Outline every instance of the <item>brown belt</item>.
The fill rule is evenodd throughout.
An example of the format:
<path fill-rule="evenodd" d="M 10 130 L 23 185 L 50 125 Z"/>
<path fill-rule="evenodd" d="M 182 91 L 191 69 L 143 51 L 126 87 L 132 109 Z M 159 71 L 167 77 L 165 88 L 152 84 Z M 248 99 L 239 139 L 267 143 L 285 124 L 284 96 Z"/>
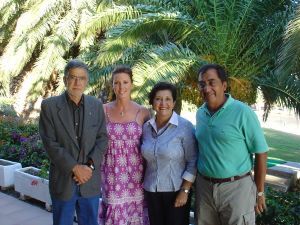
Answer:
<path fill-rule="evenodd" d="M 204 179 L 211 182 L 212 183 L 219 183 L 230 182 L 238 180 L 248 176 L 251 175 L 251 172 L 249 172 L 245 174 L 240 176 L 235 176 L 227 178 L 214 178 L 205 176 L 199 173 L 198 174 Z"/>

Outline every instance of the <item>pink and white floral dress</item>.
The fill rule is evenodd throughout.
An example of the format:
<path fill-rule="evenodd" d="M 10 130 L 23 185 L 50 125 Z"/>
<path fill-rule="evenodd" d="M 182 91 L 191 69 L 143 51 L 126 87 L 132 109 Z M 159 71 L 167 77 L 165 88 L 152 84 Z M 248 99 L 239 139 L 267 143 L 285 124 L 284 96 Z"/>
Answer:
<path fill-rule="evenodd" d="M 102 184 L 102 201 L 99 206 L 99 225 L 148 225 L 149 221 L 144 202 L 144 197 L 142 185 L 143 169 L 143 161 L 140 150 L 140 139 L 142 132 L 142 127 L 135 121 L 123 123 L 119 123 L 111 122 L 107 113 L 107 130 L 109 138 L 109 143 L 107 151 L 104 157 L 104 161 L 101 168 Z"/>

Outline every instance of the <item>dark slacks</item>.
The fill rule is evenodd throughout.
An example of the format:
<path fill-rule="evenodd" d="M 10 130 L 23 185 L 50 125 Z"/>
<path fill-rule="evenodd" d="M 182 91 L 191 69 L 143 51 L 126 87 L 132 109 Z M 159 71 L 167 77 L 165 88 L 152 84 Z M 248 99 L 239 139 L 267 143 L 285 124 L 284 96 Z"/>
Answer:
<path fill-rule="evenodd" d="M 86 198 L 80 196 L 79 192 L 78 187 L 75 187 L 74 193 L 71 199 L 67 201 L 57 200 L 59 199 L 52 198 L 53 223 L 53 225 L 73 225 L 73 221 L 75 210 L 77 215 L 78 223 L 80 225 L 98 225 L 98 220 L 97 222 L 98 216 L 99 196 L 92 197 Z"/>
<path fill-rule="evenodd" d="M 191 201 L 190 200 L 190 195 L 186 205 L 182 207 L 174 207 L 175 200 L 178 192 L 151 192 L 145 191 L 145 195 L 148 208 L 148 212 L 151 225 L 189 225 L 189 214 Z"/>

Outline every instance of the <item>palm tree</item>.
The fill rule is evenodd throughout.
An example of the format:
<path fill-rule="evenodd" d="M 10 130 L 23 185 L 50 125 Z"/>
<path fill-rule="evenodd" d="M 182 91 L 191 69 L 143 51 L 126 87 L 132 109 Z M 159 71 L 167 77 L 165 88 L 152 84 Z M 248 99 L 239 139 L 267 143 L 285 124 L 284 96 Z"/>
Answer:
<path fill-rule="evenodd" d="M 300 79 L 299 81 L 300 68 L 300 6 L 297 0 L 298 6 L 295 15 L 290 21 L 287 27 L 284 35 L 283 42 L 280 47 L 276 63 L 275 69 L 269 73 L 269 75 L 265 76 L 258 82 L 262 90 L 265 99 L 267 99 L 265 106 L 265 113 L 264 117 L 266 118 L 271 109 L 274 103 L 278 103 L 282 106 L 289 108 L 293 108 L 297 115 L 300 115 Z"/>
<path fill-rule="evenodd" d="M 101 5 L 98 0 L 80 0 L 76 1 L 66 0 L 41 0 L 37 1 L 29 0 L 24 1 L 18 0 L 5 0 L 0 7 L 0 14 L 2 18 L 3 37 L 0 41 L 1 56 L 0 61 L 0 77 L 1 95 L 9 97 L 13 95 L 16 99 L 16 105 L 17 111 L 21 112 L 24 107 L 24 103 L 29 100 L 35 100 L 40 96 L 46 96 L 45 89 L 61 90 L 63 85 L 61 80 L 62 71 L 67 59 L 77 57 L 80 53 L 80 43 L 75 43 L 75 39 L 78 27 L 82 26 L 90 16 L 94 14 Z M 16 88 L 14 80 L 23 81 L 18 83 Z M 8 43 L 6 43 L 7 37 L 9 37 Z"/>
<path fill-rule="evenodd" d="M 92 70 L 91 79 L 94 84 L 92 89 L 99 88 L 103 88 L 103 84 L 95 81 L 100 79 L 104 73 L 108 74 L 112 70 L 108 68 L 99 68 L 94 62 L 97 57 L 99 48 L 100 42 L 106 29 L 121 20 L 131 16 L 126 11 L 122 12 L 120 7 L 116 7 L 119 13 L 115 10 L 105 10 L 115 4 L 111 1 L 91 0 L 37 0 L 3 0 L 0 4 L 0 23 L 1 27 L 0 38 L 0 96 L 4 96 L 15 99 L 15 108 L 19 113 L 23 112 L 24 108 L 31 109 L 44 97 L 61 92 L 64 86 L 62 80 L 63 68 L 67 60 L 71 58 L 82 58 L 90 65 Z M 106 12 L 105 16 L 110 20 L 102 21 L 101 28 L 91 35 L 88 31 L 86 34 L 78 33 L 78 30 L 87 25 L 97 12 Z"/>
<path fill-rule="evenodd" d="M 275 68 L 276 56 L 282 39 L 282 35 L 293 9 L 293 2 L 287 1 L 261 1 L 257 0 L 231 1 L 174 1 L 170 4 L 157 5 L 157 1 L 152 5 L 132 7 L 132 11 L 138 10 L 131 18 L 122 21 L 109 29 L 105 34 L 106 39 L 99 48 L 100 52 L 97 62 L 102 67 L 111 66 L 118 63 L 127 63 L 133 66 L 136 86 L 135 95 L 140 102 L 144 102 L 145 96 L 152 84 L 162 79 L 168 80 L 178 84 L 183 90 L 184 98 L 199 105 L 200 100 L 196 91 L 197 68 L 204 63 L 211 62 L 223 65 L 230 75 L 232 94 L 236 97 L 249 103 L 254 103 L 257 87 L 264 76 L 269 77 L 271 71 Z M 84 33 L 92 27 L 99 27 L 101 20 L 91 21 L 89 26 L 79 32 Z M 100 11 L 99 15 L 104 17 Z"/>
<path fill-rule="evenodd" d="M 106 89 L 109 81 L 108 76 L 116 63 L 127 63 L 133 67 L 136 87 L 134 95 L 141 103 L 145 102 L 146 94 L 153 83 L 163 79 L 176 83 L 181 88 L 182 98 L 194 103 L 199 104 L 201 100 L 196 90 L 197 69 L 205 63 L 211 62 L 223 65 L 230 74 L 231 86 L 231 93 L 236 97 L 251 103 L 255 101 L 256 86 L 264 84 L 263 88 L 267 87 L 267 82 L 272 81 L 270 71 L 274 70 L 282 34 L 297 1 L 247 0 L 238 1 L 208 0 L 202 1 L 190 0 L 160 1 L 155 0 L 141 1 L 119 1 L 81 0 L 77 1 L 67 0 L 3 0 L 0 6 L 1 31 L 0 36 L 0 95 L 13 96 L 16 100 L 16 107 L 20 113 L 27 101 L 27 109 L 39 98 L 61 92 L 63 85 L 61 77 L 63 68 L 67 59 L 79 57 L 88 63 L 91 69 L 91 84 L 88 92 L 95 95 L 99 95 L 99 90 Z M 285 95 L 283 99 L 289 101 L 289 96 Z"/>

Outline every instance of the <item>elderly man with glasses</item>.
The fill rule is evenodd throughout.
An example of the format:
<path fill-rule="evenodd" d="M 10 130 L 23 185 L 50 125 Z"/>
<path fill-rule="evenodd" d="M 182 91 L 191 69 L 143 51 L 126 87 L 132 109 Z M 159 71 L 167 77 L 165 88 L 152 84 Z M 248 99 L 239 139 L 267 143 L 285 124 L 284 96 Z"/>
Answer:
<path fill-rule="evenodd" d="M 88 96 L 83 94 L 89 80 L 88 71 L 88 67 L 81 61 L 75 59 L 68 62 L 65 68 L 63 80 L 67 89 L 63 94 L 43 100 L 41 105 L 41 109 L 39 125 L 40 135 L 51 162 L 49 176 L 49 188 L 52 201 L 53 215 L 53 225 L 73 225 L 74 212 L 76 211 L 79 225 L 97 225 L 99 199 L 100 193 L 100 163 L 105 152 L 108 140 L 107 138 L 105 118 L 102 103 L 94 97 Z"/>

